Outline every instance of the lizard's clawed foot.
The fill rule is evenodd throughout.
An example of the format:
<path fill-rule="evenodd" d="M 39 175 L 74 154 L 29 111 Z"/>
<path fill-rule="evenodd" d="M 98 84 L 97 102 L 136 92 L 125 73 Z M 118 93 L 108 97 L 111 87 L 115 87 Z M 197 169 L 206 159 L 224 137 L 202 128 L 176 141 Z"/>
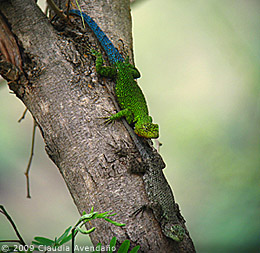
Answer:
<path fill-rule="evenodd" d="M 103 120 L 102 125 L 104 124 L 106 126 L 110 124 L 114 124 L 114 120 L 111 120 L 112 113 L 110 113 L 110 112 L 105 110 L 106 112 L 110 114 L 110 116 L 101 117 L 97 117 L 97 119 L 102 119 Z"/>
<path fill-rule="evenodd" d="M 138 215 L 140 212 L 142 216 L 143 214 L 143 212 L 148 208 L 146 207 L 148 206 L 144 205 L 142 206 L 133 212 L 130 216 L 130 217 L 134 217 Z"/>
<path fill-rule="evenodd" d="M 105 117 L 104 119 L 106 120 L 104 122 L 105 126 L 106 126 L 110 124 L 114 124 L 115 121 L 110 119 L 110 117 Z"/>

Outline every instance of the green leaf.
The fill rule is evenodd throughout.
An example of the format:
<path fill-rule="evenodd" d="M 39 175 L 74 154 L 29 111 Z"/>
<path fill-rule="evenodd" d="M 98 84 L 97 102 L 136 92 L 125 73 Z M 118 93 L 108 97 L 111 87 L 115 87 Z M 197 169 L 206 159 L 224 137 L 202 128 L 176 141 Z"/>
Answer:
<path fill-rule="evenodd" d="M 140 247 L 140 245 L 137 245 L 137 246 L 133 248 L 130 252 L 131 253 L 137 253 Z"/>
<path fill-rule="evenodd" d="M 41 245 L 52 246 L 54 243 L 54 241 L 50 239 L 43 237 L 34 237 L 34 241 L 35 239 L 37 244 L 35 245 Z M 37 242 L 38 240 L 38 244 Z"/>
<path fill-rule="evenodd" d="M 71 225 L 70 227 L 68 227 L 62 235 L 57 239 L 58 243 L 61 243 L 62 240 L 67 237 L 72 227 Z"/>
<path fill-rule="evenodd" d="M 82 11 L 79 4 L 77 0 L 76 0 L 76 4 L 81 14 L 82 23 L 84 28 L 85 28 L 85 21 L 82 14 Z"/>
<path fill-rule="evenodd" d="M 37 245 L 43 245 L 41 243 L 34 241 L 32 241 L 32 244 Z"/>
<path fill-rule="evenodd" d="M 101 243 L 98 243 L 95 248 L 98 248 L 96 247 L 100 246 L 100 250 L 102 245 Z M 100 253 L 102 251 L 98 250 L 96 250 L 92 253 Z"/>
<path fill-rule="evenodd" d="M 89 234 L 95 230 L 97 228 L 94 227 L 88 230 L 85 230 L 79 227 L 77 227 L 77 229 L 80 233 L 85 234 Z"/>
<path fill-rule="evenodd" d="M 98 213 L 95 218 L 103 218 L 108 217 L 113 215 L 109 213 L 113 212 L 112 211 L 108 211 L 103 213 Z"/>
<path fill-rule="evenodd" d="M 121 245 L 118 251 L 118 253 L 127 253 L 130 246 L 130 241 L 129 240 L 125 240 Z"/>
<path fill-rule="evenodd" d="M 86 214 L 85 214 L 82 216 L 81 217 L 79 220 L 79 221 L 83 221 L 87 219 L 88 220 L 92 218 L 96 213 L 97 215 L 97 212 L 92 212 L 94 213 Z"/>
<path fill-rule="evenodd" d="M 116 243 L 116 237 L 113 237 L 110 242 L 110 246 L 108 252 L 109 253 L 113 253 L 113 252 L 112 248 L 115 247 Z"/>
<path fill-rule="evenodd" d="M 103 219 L 111 223 L 112 223 L 112 224 L 120 227 L 125 226 L 125 224 L 119 223 L 114 221 L 107 218 L 105 218 Z"/>
<path fill-rule="evenodd" d="M 72 238 L 72 234 L 69 235 L 63 239 L 60 243 L 60 245 L 62 245 L 71 240 Z"/>

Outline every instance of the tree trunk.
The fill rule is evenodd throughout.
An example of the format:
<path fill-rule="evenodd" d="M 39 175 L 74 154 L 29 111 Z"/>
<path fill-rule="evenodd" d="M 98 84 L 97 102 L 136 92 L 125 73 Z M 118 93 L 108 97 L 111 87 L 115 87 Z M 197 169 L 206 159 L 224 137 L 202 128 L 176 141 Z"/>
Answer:
<path fill-rule="evenodd" d="M 135 166 L 135 170 L 142 166 L 141 158 L 128 132 L 120 120 L 112 125 L 105 125 L 102 118 L 116 111 L 106 86 L 110 87 L 113 93 L 113 80 L 104 79 L 96 75 L 94 58 L 88 54 L 85 46 L 88 44 L 102 52 L 102 49 L 91 31 L 87 26 L 83 34 L 75 24 L 81 24 L 73 19 L 72 24 L 54 18 L 52 24 L 32 0 L 15 0 L 5 1 L 1 0 L 0 9 L 5 21 L 14 35 L 19 46 L 22 60 L 22 78 L 14 82 L 9 82 L 9 86 L 30 111 L 38 126 L 45 142 L 46 152 L 58 168 L 65 181 L 80 214 L 84 211 L 88 212 L 93 205 L 95 211 L 102 212 L 112 210 L 117 213 L 115 221 L 127 224 L 125 227 L 117 227 L 102 220 L 96 220 L 91 224 L 98 229 L 90 235 L 94 246 L 99 242 L 107 246 L 114 235 L 120 244 L 126 239 L 130 239 L 131 247 L 141 245 L 140 252 L 194 252 L 194 247 L 189 235 L 182 241 L 178 243 L 164 236 L 156 219 L 151 211 L 144 211 L 142 215 L 132 216 L 134 212 L 148 202 L 142 174 L 134 174 L 130 172 Z M 111 0 L 107 1 L 97 0 L 82 4 L 82 9 L 96 20 L 108 36 L 124 55 L 132 55 L 131 21 L 129 0 Z M 2 53 L 2 59 L 7 60 Z"/>

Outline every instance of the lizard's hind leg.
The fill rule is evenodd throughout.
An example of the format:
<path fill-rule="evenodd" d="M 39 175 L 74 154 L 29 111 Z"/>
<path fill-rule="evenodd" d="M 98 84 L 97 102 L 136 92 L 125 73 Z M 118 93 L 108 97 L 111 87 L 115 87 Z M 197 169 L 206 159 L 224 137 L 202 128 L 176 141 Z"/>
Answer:
<path fill-rule="evenodd" d="M 92 55 L 96 57 L 96 69 L 97 73 L 101 75 L 102 76 L 106 77 L 110 77 L 112 78 L 116 76 L 117 72 L 116 68 L 112 66 L 104 66 L 103 63 L 103 58 L 101 53 L 96 51 L 93 48 L 91 51 Z"/>
<path fill-rule="evenodd" d="M 122 110 L 117 113 L 112 114 L 108 111 L 104 110 L 110 114 L 110 116 L 108 117 L 97 117 L 97 119 L 105 119 L 104 123 L 106 124 L 104 125 L 107 125 L 111 123 L 113 123 L 118 119 L 123 118 L 121 117 L 125 117 L 129 125 L 130 124 L 133 122 L 134 116 L 132 112 L 128 109 L 123 109 L 125 110 Z"/>
<path fill-rule="evenodd" d="M 108 125 L 112 123 L 113 124 L 114 124 L 114 120 L 109 119 L 114 115 L 114 114 L 107 110 L 103 109 L 103 110 L 109 114 L 111 116 L 97 117 L 95 118 L 97 119 L 101 119 L 103 120 L 101 124 L 99 125 L 104 125 L 102 124 L 107 125 Z"/>
<path fill-rule="evenodd" d="M 119 119 L 123 117 L 125 117 L 129 125 L 130 124 L 133 122 L 134 118 L 134 116 L 132 112 L 128 109 L 124 109 L 120 111 L 119 112 L 112 115 L 111 114 L 110 120 L 114 121 L 115 120 Z"/>

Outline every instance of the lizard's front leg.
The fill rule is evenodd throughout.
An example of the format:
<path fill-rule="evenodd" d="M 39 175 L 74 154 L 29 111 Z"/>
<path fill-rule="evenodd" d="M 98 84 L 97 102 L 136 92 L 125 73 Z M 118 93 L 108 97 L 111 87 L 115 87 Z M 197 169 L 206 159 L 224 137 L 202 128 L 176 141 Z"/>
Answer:
<path fill-rule="evenodd" d="M 160 224 L 163 234 L 172 239 L 178 242 L 182 241 L 186 234 L 185 235 L 185 230 L 180 224 L 172 222 L 171 219 L 169 222 L 169 219 L 165 214 L 160 204 L 159 203 L 150 201 L 150 203 L 142 206 L 133 212 L 131 216 L 136 216 L 140 213 L 144 213 L 142 212 L 147 211 L 150 209 L 154 214 L 157 220 Z"/>
<path fill-rule="evenodd" d="M 134 116 L 132 112 L 128 109 L 126 109 L 119 111 L 120 112 L 114 114 L 110 116 L 109 120 L 113 121 L 117 119 L 119 119 L 123 117 L 125 117 L 128 123 L 131 124 L 133 122 Z"/>

